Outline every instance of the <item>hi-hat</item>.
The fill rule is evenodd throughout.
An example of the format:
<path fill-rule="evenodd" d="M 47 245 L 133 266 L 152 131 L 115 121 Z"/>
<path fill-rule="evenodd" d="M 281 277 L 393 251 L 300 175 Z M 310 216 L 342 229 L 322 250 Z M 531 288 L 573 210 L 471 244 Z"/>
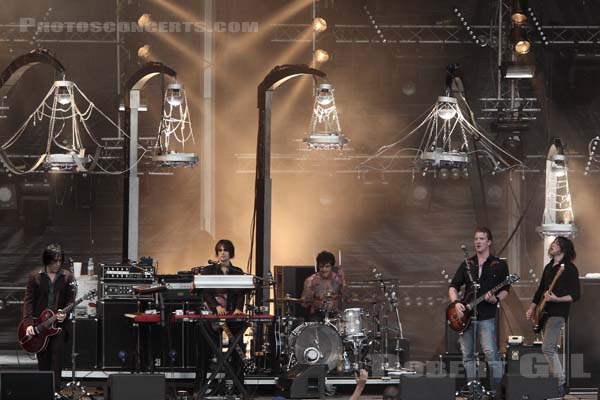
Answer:
<path fill-rule="evenodd" d="M 277 298 L 277 302 L 279 303 L 292 302 L 302 302 L 302 299 L 300 298 L 285 297 L 283 298 Z M 276 300 L 274 299 L 269 299 L 269 302 L 273 302 Z"/>

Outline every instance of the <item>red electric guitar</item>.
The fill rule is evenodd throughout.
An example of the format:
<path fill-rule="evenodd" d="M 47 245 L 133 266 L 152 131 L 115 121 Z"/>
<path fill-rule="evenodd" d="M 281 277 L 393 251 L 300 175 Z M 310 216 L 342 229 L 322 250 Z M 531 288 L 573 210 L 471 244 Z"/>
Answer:
<path fill-rule="evenodd" d="M 26 330 L 29 325 L 25 319 L 20 322 L 18 329 L 18 339 L 19 343 L 26 352 L 34 354 L 43 351 L 47 346 L 50 337 L 59 334 L 63 329 L 56 326 L 57 315 L 50 309 L 46 309 L 41 314 L 39 318 L 33 318 L 33 323 L 35 334 L 34 336 L 27 336 Z M 96 295 L 97 291 L 93 289 L 82 297 L 70 304 L 62 310 L 64 314 L 69 314 L 74 307 L 83 301 L 93 299 Z"/>
<path fill-rule="evenodd" d="M 511 285 L 519 280 L 519 276 L 515 274 L 511 274 L 501 283 L 485 293 L 476 299 L 472 299 L 473 296 L 471 292 L 462 302 L 457 301 L 452 303 L 447 307 L 446 314 L 447 322 L 450 328 L 459 333 L 461 333 L 467 329 L 471 321 L 474 308 L 483 301 L 487 293 L 495 294 L 503 288 L 503 287 Z M 457 303 L 462 303 L 465 307 L 462 317 L 459 317 L 456 308 L 455 309 Z"/>

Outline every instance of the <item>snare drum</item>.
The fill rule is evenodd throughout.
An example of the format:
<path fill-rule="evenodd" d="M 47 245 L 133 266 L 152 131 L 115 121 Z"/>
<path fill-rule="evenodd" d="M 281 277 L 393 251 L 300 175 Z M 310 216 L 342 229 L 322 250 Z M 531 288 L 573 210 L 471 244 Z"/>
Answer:
<path fill-rule="evenodd" d="M 364 309 L 360 308 L 349 308 L 344 310 L 341 329 L 342 334 L 345 338 L 352 337 L 363 337 L 366 335 L 365 330 L 363 325 L 363 321 L 365 314 Z"/>

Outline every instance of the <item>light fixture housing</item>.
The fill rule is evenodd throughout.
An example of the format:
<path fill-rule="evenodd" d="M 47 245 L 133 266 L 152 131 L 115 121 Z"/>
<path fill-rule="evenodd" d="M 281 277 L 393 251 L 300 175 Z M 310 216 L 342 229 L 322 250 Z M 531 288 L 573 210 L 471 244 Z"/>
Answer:
<path fill-rule="evenodd" d="M 62 105 L 68 105 L 72 103 L 73 99 L 73 81 L 55 81 L 54 85 L 55 87 L 55 97 L 57 102 Z"/>
<path fill-rule="evenodd" d="M 348 143 L 348 139 L 342 134 L 337 111 L 332 85 L 327 83 L 322 83 L 317 86 L 314 102 L 309 131 L 303 141 L 309 149 L 320 150 L 342 150 L 344 145 Z"/>
<path fill-rule="evenodd" d="M 321 17 L 315 17 L 313 21 L 312 26 L 314 31 L 320 33 L 320 32 L 324 32 L 327 28 L 327 23 L 325 19 Z"/>
<path fill-rule="evenodd" d="M 166 99 L 169 104 L 174 107 L 180 106 L 183 102 L 183 85 L 179 83 L 172 83 L 167 85 L 166 95 Z"/>
<path fill-rule="evenodd" d="M 525 11 L 527 8 L 526 0 L 512 0 L 511 19 L 515 24 L 524 24 L 527 20 L 527 16 Z"/>
<path fill-rule="evenodd" d="M 180 153 L 172 152 L 167 154 L 158 154 L 152 156 L 152 161 L 165 167 L 191 167 L 195 166 L 198 162 L 198 156 L 193 153 Z"/>
<path fill-rule="evenodd" d="M 451 97 L 447 96 L 439 96 L 437 100 L 436 106 L 437 110 L 436 110 L 438 117 L 444 120 L 449 120 L 453 118 L 457 115 L 457 107 L 458 107 L 456 98 Z"/>
<path fill-rule="evenodd" d="M 528 38 L 525 30 L 523 26 L 518 25 L 514 25 L 511 31 L 511 40 L 513 45 L 513 49 L 515 53 L 521 55 L 528 54 L 531 48 L 531 43 Z"/>
<path fill-rule="evenodd" d="M 314 53 L 314 58 L 316 63 L 322 64 L 328 61 L 329 61 L 330 57 L 329 53 L 326 51 L 322 49 L 316 49 Z"/>
<path fill-rule="evenodd" d="M 67 172 L 86 171 L 86 165 L 92 161 L 90 156 L 83 153 L 69 152 L 67 153 L 57 153 L 47 154 L 44 163 L 45 167 L 48 172 Z"/>
<path fill-rule="evenodd" d="M 533 65 L 519 64 L 513 63 L 509 63 L 501 66 L 501 71 L 504 78 L 511 79 L 532 79 L 535 74 L 535 66 Z"/>

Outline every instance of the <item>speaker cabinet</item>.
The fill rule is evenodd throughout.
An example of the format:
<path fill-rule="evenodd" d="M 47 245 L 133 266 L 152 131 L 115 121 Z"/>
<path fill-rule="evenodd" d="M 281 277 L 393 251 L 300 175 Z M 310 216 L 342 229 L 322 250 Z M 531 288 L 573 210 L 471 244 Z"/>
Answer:
<path fill-rule="evenodd" d="M 519 374 L 506 373 L 503 378 L 504 398 L 506 400 L 520 400 L 524 399 L 533 400 L 543 400 L 556 398 L 560 398 L 558 391 L 558 382 L 556 378 L 548 377 L 536 377 L 532 378 L 523 376 Z"/>
<path fill-rule="evenodd" d="M 49 371 L 2 371 L 0 374 L 0 400 L 54 400 L 53 372 Z"/>
<path fill-rule="evenodd" d="M 546 369 L 549 367 L 546 359 L 542 352 L 541 344 L 529 345 L 512 345 L 508 344 L 506 348 L 506 371 L 508 374 L 519 375 L 524 375 L 533 373 L 540 368 Z"/>
<path fill-rule="evenodd" d="M 596 312 L 600 299 L 600 279 L 594 278 L 580 278 L 581 296 L 577 302 L 571 304 L 568 328 L 570 362 L 568 370 L 569 387 L 586 388 L 600 388 L 600 346 L 598 346 L 598 333 L 600 329 L 600 321 Z"/>
<path fill-rule="evenodd" d="M 165 376 L 162 374 L 111 374 L 108 380 L 108 400 L 165 400 Z"/>
<path fill-rule="evenodd" d="M 424 399 L 447 400 L 454 400 L 455 396 L 455 381 L 452 377 L 446 376 L 418 376 L 402 375 L 400 379 L 400 400 L 420 400 Z"/>
<path fill-rule="evenodd" d="M 127 313 L 133 314 L 138 312 L 139 308 L 137 301 L 125 301 L 105 300 L 98 303 L 98 314 L 100 318 L 101 330 L 101 342 L 102 368 L 119 368 L 123 367 L 132 369 L 134 367 L 137 338 L 136 333 L 136 329 L 133 328 L 131 319 L 124 316 Z M 124 361 L 120 361 L 119 352 L 124 357 Z"/>
<path fill-rule="evenodd" d="M 75 350 L 78 355 L 76 361 L 76 367 L 79 369 L 96 369 L 99 365 L 98 360 L 99 326 L 99 322 L 97 318 L 76 318 L 75 334 L 76 338 L 75 344 L 76 346 Z M 73 334 L 73 330 L 71 327 L 71 333 L 68 337 L 68 341 L 64 345 L 64 356 L 63 369 L 71 369 L 71 357 Z"/>
<path fill-rule="evenodd" d="M 281 390 L 285 393 L 285 397 L 295 399 L 323 398 L 325 391 L 325 383 L 326 365 L 314 365 L 298 364 L 281 376 L 278 382 Z"/>

